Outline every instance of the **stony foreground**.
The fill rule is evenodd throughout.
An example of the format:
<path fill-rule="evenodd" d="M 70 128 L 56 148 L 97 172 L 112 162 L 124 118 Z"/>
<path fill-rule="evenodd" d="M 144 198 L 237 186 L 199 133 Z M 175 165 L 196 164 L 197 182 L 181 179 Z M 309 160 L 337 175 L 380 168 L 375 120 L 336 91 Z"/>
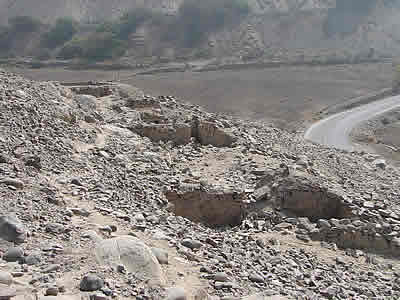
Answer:
<path fill-rule="evenodd" d="M 258 123 L 207 113 L 200 108 L 169 97 L 151 97 L 130 86 L 111 83 L 79 84 L 67 87 L 60 84 L 33 82 L 0 70 L 0 257 L 0 299 L 172 299 L 398 299 L 400 295 L 400 248 L 399 171 L 378 157 L 365 153 L 347 153 L 306 143 L 298 136 Z"/>

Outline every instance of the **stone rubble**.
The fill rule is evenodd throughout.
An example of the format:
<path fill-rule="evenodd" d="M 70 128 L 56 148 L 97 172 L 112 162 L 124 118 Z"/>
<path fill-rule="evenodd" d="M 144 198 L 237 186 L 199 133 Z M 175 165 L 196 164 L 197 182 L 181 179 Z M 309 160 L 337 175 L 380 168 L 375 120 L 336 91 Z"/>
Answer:
<path fill-rule="evenodd" d="M 400 297 L 400 213 L 399 170 L 366 153 L 340 151 L 304 142 L 300 136 L 257 122 L 208 113 L 197 106 L 182 102 L 172 97 L 151 97 L 131 87 L 115 83 L 75 85 L 72 89 L 55 82 L 34 82 L 0 70 L 0 299 L 7 299 L 256 299 L 396 299 Z"/>

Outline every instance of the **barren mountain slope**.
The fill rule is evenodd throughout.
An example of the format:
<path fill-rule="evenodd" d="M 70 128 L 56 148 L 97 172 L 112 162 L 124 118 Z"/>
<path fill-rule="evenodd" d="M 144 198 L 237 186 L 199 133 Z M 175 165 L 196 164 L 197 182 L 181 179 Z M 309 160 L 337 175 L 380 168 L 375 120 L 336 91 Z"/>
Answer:
<path fill-rule="evenodd" d="M 206 112 L 198 107 L 167 96 L 152 97 L 131 86 L 113 83 L 96 83 L 66 87 L 54 82 L 34 82 L 0 70 L 0 298 L 16 300 L 87 299 L 195 299 L 200 300 L 223 299 L 281 299 L 400 299 L 400 283 L 399 279 L 400 235 L 399 170 L 368 153 L 348 153 L 305 142 L 301 137 L 258 122 L 251 122 Z"/>
<path fill-rule="evenodd" d="M 78 20 L 85 22 L 89 22 L 101 19 L 110 19 L 120 15 L 126 10 L 141 6 L 162 10 L 168 12 L 175 12 L 179 7 L 183 0 L 85 0 L 0 0 L 0 19 L 3 23 L 7 18 L 15 16 L 28 15 L 50 21 L 62 16 L 72 16 Z M 310 10 L 329 7 L 333 6 L 334 0 L 308 0 L 304 1 L 300 0 L 248 0 L 255 13 L 261 13 L 271 11 L 287 12 L 298 9 L 303 10 Z"/>
<path fill-rule="evenodd" d="M 213 57 L 232 57 L 250 59 L 266 58 L 303 60 L 308 58 L 323 57 L 330 60 L 369 58 L 387 56 L 395 56 L 400 54 L 400 28 L 398 17 L 400 10 L 400 0 L 390 0 L 365 1 L 357 0 L 347 1 L 341 0 L 248 0 L 252 13 L 239 24 L 227 26 L 222 30 L 210 35 L 200 48 Z M 8 18 L 21 15 L 30 15 L 40 19 L 45 22 L 51 22 L 62 16 L 70 16 L 84 23 L 90 23 L 117 18 L 130 9 L 144 6 L 167 13 L 176 13 L 183 0 L 137 0 L 133 1 L 123 0 L 108 1 L 104 0 L 95 1 L 69 0 L 65 1 L 57 0 L 0 0 L 0 22 L 5 23 Z M 144 44 L 153 49 L 170 47 L 175 48 L 176 44 L 165 46 L 157 36 L 157 31 L 141 29 L 139 36 L 143 39 Z M 141 56 L 151 56 L 158 55 L 150 52 Z M 176 49 L 175 53 L 179 57 L 182 49 Z"/>
<path fill-rule="evenodd" d="M 332 6 L 332 2 L 325 1 L 316 3 L 304 2 L 309 4 L 296 9 L 295 5 L 287 9 L 276 10 L 269 9 L 252 16 L 245 23 L 238 25 L 234 28 L 229 28 L 213 37 L 216 45 L 214 51 L 220 55 L 235 55 L 240 54 L 251 57 L 264 56 L 268 57 L 285 58 L 289 57 L 299 60 L 317 56 L 327 57 L 333 59 L 381 56 L 397 56 L 400 52 L 400 24 L 398 17 L 400 10 L 400 0 L 389 1 L 379 0 L 367 5 L 360 4 L 344 6 L 338 3 Z M 348 3 L 362 3 L 364 2 L 352 0 Z"/>
<path fill-rule="evenodd" d="M 9 18 L 14 16 L 29 15 L 40 19 L 45 22 L 51 22 L 60 17 L 71 16 L 77 20 L 87 23 L 102 20 L 112 19 L 122 15 L 126 11 L 138 7 L 144 6 L 165 11 L 176 11 L 181 1 L 182 0 L 93 0 L 0 0 L 0 22 L 4 22 Z"/>

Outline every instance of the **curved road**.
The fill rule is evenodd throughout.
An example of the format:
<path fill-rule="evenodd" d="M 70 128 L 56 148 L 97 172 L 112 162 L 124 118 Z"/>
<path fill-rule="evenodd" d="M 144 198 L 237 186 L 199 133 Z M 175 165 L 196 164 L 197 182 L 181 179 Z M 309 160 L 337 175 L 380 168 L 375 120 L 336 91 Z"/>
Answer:
<path fill-rule="evenodd" d="M 330 116 L 315 123 L 306 131 L 304 137 L 308 140 L 321 144 L 340 149 L 351 151 L 355 150 L 355 147 L 352 143 L 350 136 L 349 136 L 352 130 L 363 122 L 373 118 L 378 115 L 394 109 L 400 106 L 400 96 L 395 96 L 380 100 L 346 111 Z"/>

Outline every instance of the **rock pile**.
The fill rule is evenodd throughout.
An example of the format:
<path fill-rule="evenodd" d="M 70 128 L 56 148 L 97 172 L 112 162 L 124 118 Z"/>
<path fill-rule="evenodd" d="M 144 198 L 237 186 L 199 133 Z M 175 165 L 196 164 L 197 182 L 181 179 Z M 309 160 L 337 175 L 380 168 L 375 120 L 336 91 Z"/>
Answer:
<path fill-rule="evenodd" d="M 260 123 L 207 113 L 198 107 L 170 97 L 150 97 L 127 85 L 111 84 L 106 93 L 98 93 L 98 84 L 77 91 L 53 82 L 34 82 L 0 70 L 0 299 L 112 299 L 395 299 L 400 297 L 400 270 L 396 259 L 400 250 L 399 170 L 388 164 L 383 168 L 367 153 L 348 153 L 307 143 L 299 136 Z"/>

